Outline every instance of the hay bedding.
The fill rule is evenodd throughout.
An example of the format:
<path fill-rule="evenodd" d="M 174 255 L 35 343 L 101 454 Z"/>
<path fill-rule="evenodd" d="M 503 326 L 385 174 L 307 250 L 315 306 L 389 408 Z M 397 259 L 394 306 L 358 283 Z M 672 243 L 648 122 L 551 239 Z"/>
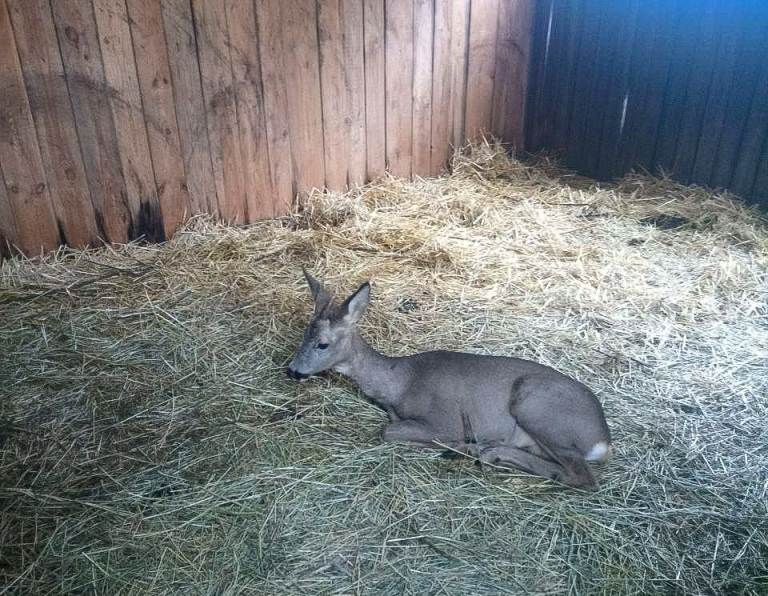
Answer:
<path fill-rule="evenodd" d="M 197 220 L 168 245 L 60 253 L 39 263 L 5 262 L 0 293 L 0 365 L 1 583 L 9 592 L 262 593 L 764 593 L 768 592 L 767 439 L 765 419 L 768 402 L 768 229 L 758 216 L 727 197 L 645 176 L 630 176 L 614 187 L 598 188 L 545 162 L 525 166 L 485 144 L 456 159 L 452 176 L 410 183 L 390 179 L 346 195 L 313 194 L 296 216 L 239 229 Z M 597 494 L 579 493 L 521 473 L 505 473 L 378 441 L 385 415 L 338 376 L 299 385 L 287 380 L 283 369 L 302 334 L 311 303 L 298 267 L 303 264 L 343 292 L 372 277 L 375 297 L 363 330 L 376 347 L 395 355 L 439 347 L 532 357 L 587 382 L 602 398 L 614 436 L 617 454 L 599 472 L 603 486 Z"/>

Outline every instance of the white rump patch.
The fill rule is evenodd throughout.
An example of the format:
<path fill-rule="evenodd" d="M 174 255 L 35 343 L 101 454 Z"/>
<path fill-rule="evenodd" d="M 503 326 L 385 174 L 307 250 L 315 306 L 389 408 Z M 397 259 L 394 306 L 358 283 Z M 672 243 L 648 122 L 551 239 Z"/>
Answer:
<path fill-rule="evenodd" d="M 595 444 L 586 455 L 585 458 L 588 461 L 595 461 L 599 462 L 605 460 L 609 453 L 610 447 L 607 442 L 602 441 Z"/>

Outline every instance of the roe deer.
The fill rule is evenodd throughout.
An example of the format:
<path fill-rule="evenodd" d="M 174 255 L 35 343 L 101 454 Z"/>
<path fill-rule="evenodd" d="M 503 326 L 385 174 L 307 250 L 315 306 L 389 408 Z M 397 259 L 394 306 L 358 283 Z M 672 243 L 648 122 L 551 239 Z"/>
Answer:
<path fill-rule="evenodd" d="M 352 378 L 367 396 L 386 410 L 391 421 L 383 431 L 383 440 L 410 442 L 428 446 L 445 445 L 464 454 L 475 456 L 482 462 L 516 468 L 579 488 L 596 488 L 597 484 L 587 462 L 603 462 L 610 453 L 610 434 L 600 402 L 585 385 L 545 365 L 517 358 L 442 351 L 433 351 L 402 357 L 389 357 L 379 353 L 365 342 L 356 327 L 369 302 L 371 285 L 365 283 L 341 305 L 336 305 L 321 283 L 304 270 L 314 299 L 315 310 L 301 345 L 288 367 L 289 377 L 300 380 L 330 369 Z"/>

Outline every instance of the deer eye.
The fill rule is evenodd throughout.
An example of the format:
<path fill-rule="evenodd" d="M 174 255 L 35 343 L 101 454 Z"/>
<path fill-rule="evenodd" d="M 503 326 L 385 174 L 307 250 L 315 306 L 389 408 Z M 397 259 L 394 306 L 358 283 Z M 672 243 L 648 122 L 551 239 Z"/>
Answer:
<path fill-rule="evenodd" d="M 327 343 L 318 343 L 316 347 L 317 349 L 322 350 L 323 350 L 329 347 L 329 344 Z"/>

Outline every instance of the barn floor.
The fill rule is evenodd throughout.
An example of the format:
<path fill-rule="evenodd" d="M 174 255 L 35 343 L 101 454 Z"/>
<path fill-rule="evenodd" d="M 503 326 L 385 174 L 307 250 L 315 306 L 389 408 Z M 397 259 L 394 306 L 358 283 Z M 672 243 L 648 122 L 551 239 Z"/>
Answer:
<path fill-rule="evenodd" d="M 457 159 L 452 176 L 409 183 L 392 179 L 343 196 L 313 195 L 296 216 L 237 230 L 197 220 L 167 245 L 62 253 L 39 263 L 6 261 L 0 277 L 0 585 L 16 593 L 329 593 L 414 594 L 553 593 L 767 593 L 768 579 L 768 228 L 764 220 L 728 198 L 643 175 L 600 188 L 547 164 L 522 165 L 487 145 Z M 524 356 L 555 366 L 592 386 L 604 404 L 617 449 L 611 462 L 598 468 L 601 491 L 586 494 L 520 473 L 509 473 L 378 440 L 385 415 L 338 376 L 296 385 L 283 372 L 311 311 L 301 264 L 344 293 L 371 277 L 375 295 L 364 328 L 373 345 L 394 355 L 438 347 Z"/>

